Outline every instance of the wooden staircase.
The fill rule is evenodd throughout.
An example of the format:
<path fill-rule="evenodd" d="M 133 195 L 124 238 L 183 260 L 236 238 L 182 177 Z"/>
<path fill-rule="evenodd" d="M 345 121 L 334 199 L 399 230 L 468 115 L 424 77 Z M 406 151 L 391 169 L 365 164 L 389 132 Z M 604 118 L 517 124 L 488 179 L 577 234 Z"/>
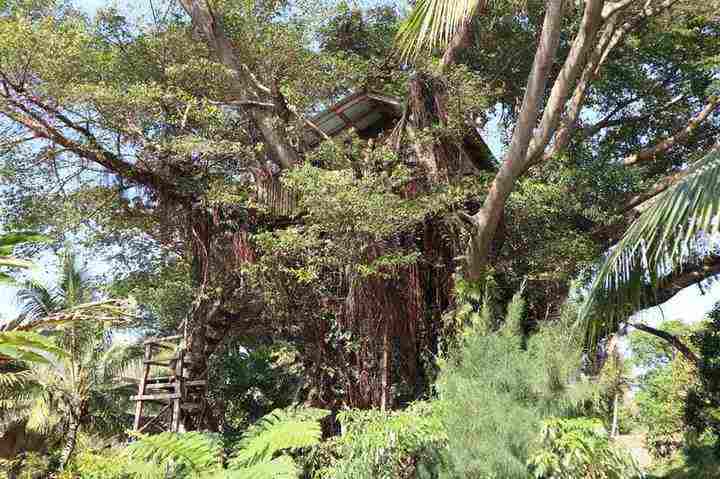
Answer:
<path fill-rule="evenodd" d="M 175 432 L 183 431 L 187 420 L 194 416 L 203 416 L 207 385 L 206 377 L 190 378 L 186 352 L 182 346 L 183 335 L 149 339 L 144 342 L 143 376 L 140 378 L 138 394 L 130 398 L 136 402 L 134 431 L 139 432 L 147 430 L 151 425 Z M 165 405 L 155 415 L 144 416 L 145 402 Z M 151 368 L 162 371 L 160 375 L 151 375 Z M 199 425 L 201 421 L 193 421 Z"/>

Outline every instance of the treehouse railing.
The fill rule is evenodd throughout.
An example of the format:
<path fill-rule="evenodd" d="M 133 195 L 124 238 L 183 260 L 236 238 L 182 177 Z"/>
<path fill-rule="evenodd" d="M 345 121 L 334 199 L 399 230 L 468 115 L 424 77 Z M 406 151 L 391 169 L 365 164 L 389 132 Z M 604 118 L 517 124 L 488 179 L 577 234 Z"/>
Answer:
<path fill-rule="evenodd" d="M 175 432 L 184 431 L 186 423 L 194 416 L 202 415 L 208 380 L 204 378 L 190 378 L 186 352 L 182 345 L 183 335 L 155 338 L 144 341 L 143 374 L 139 381 L 138 394 L 130 398 L 136 402 L 134 431 L 141 432 L 148 430 L 150 426 Z M 145 403 L 160 404 L 165 405 L 158 412 L 151 416 L 144 415 Z M 161 375 L 151 375 L 152 367 L 162 371 Z"/>

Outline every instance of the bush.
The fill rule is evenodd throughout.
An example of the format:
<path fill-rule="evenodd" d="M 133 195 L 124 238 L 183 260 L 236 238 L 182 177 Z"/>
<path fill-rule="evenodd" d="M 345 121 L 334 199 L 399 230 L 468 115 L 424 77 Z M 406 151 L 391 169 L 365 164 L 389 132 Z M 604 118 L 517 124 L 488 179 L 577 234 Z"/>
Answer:
<path fill-rule="evenodd" d="M 248 429 L 240 440 L 227 456 L 218 436 L 199 432 L 177 433 L 163 433 L 149 436 L 140 434 L 137 441 L 122 449 L 109 454 L 91 453 L 80 454 L 72 467 L 73 472 L 83 478 L 96 479 L 165 479 L 169 477 L 176 479 L 226 479 L 246 477 L 260 479 L 296 479 L 300 474 L 300 469 L 288 452 L 310 447 L 319 443 L 321 437 L 320 420 L 328 415 L 326 411 L 311 409 L 289 409 L 275 411 L 262 419 Z"/>
<path fill-rule="evenodd" d="M 447 439 L 436 410 L 437 404 L 419 401 L 403 411 L 384 412 L 376 410 L 361 411 L 353 410 L 343 412 L 337 415 L 343 431 L 341 436 L 333 439 L 324 444 L 311 460 L 316 471 L 312 477 L 320 479 L 352 479 L 367 478 L 380 479 L 431 478 L 438 477 L 438 469 L 441 464 L 440 449 L 445 445 Z"/>
<path fill-rule="evenodd" d="M 643 476 L 640 469 L 628 452 L 612 444 L 608 435 L 601 421 L 587 418 L 569 419 L 556 419 L 544 420 L 541 435 L 541 449 L 533 454 L 529 462 L 535 478 L 571 479 L 626 479 Z"/>
<path fill-rule="evenodd" d="M 472 326 L 468 328 L 460 346 L 442 365 L 437 387 L 441 403 L 441 416 L 448 438 L 448 446 L 444 451 L 449 467 L 442 477 L 455 478 L 498 478 L 507 479 L 528 477 L 528 462 L 544 419 L 573 414 L 582 397 L 577 394 L 582 383 L 576 380 L 580 370 L 580 343 L 565 325 L 576 316 L 568 309 L 561 322 L 543 327 L 529 338 L 523 335 L 521 326 L 524 313 L 524 302 L 518 293 L 510 304 L 504 323 L 494 317 L 487 300 L 470 315 Z M 459 311 L 467 311 L 467 307 L 461 304 Z"/>

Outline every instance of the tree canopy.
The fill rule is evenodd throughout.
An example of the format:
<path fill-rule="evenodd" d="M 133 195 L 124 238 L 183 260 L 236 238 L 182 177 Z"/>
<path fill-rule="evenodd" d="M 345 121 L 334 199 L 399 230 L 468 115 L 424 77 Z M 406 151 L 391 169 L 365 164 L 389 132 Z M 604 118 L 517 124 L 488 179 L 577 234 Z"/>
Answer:
<path fill-rule="evenodd" d="M 186 427 L 226 432 L 295 401 L 335 413 L 345 408 L 393 410 L 438 393 L 439 358 L 451 356 L 463 343 L 463 333 L 478 316 L 499 319 L 519 290 L 526 305 L 517 327 L 519 354 L 534 358 L 532 338 L 583 296 L 593 281 L 612 287 L 592 294 L 584 313 L 592 329 L 582 345 L 590 363 L 601 362 L 609 340 L 639 308 L 653 306 L 720 272 L 720 258 L 713 250 L 699 258 L 703 238 L 717 231 L 717 144 L 720 131 L 720 3 L 716 0 L 584 0 L 352 2 L 341 0 L 171 0 L 140 2 L 138 9 L 104 6 L 90 14 L 78 3 L 64 0 L 0 1 L 0 227 L 5 231 L 39 231 L 50 240 L 26 251 L 56 250 L 67 244 L 108 267 L 93 295 L 54 319 L 124 316 L 138 338 L 183 334 L 192 379 L 217 371 L 232 377 L 210 377 L 207 399 Z M 238 386 L 257 387 L 243 396 L 243 417 L 226 418 Z M 15 252 L 16 238 L 0 247 L 0 266 Z M 645 331 L 672 344 L 673 334 L 646 326 Z M 292 395 L 279 390 L 266 377 L 292 385 Z M 585 426 L 551 423 L 553 432 Z M 128 302 L 139 305 L 140 314 L 122 312 Z M 537 393 L 533 377 L 524 387 Z M 550 419 L 537 414 L 533 425 Z"/>

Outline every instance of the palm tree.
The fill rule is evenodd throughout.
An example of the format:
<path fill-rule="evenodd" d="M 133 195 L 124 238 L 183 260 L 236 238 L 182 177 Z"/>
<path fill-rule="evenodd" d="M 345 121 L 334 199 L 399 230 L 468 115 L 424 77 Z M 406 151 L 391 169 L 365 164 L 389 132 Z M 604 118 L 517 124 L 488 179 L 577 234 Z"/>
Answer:
<path fill-rule="evenodd" d="M 61 356 L 66 353 L 60 348 L 59 348 L 49 339 L 35 332 L 23 331 L 0 331 L 0 365 L 12 360 L 39 363 L 45 363 L 49 362 L 48 355 L 54 355 Z"/>
<path fill-rule="evenodd" d="M 25 423 L 26 429 L 51 437 L 60 437 L 64 442 L 61 458 L 61 468 L 65 467 L 73 457 L 79 431 L 113 433 L 122 431 L 128 420 L 129 399 L 132 382 L 117 380 L 142 355 L 139 346 L 113 346 L 111 335 L 96 321 L 69 321 L 54 333 L 56 345 L 66 353 L 39 363 L 30 364 L 29 368 L 15 372 L 12 378 L 4 374 L 5 381 L 0 380 L 0 407 L 6 422 Z M 37 321 L 77 307 L 91 299 L 92 292 L 81 271 L 76 268 L 74 254 L 65 254 L 58 288 L 48 288 L 34 281 L 28 282 L 18 295 L 23 304 L 22 308 L 24 320 Z"/>
<path fill-rule="evenodd" d="M 72 344 L 74 350 L 68 355 L 43 364 L 33 364 L 29 369 L 15 373 L 15 377 L 19 379 L 15 384 L 0 385 L 0 403 L 4 406 L 3 419 L 13 423 L 24 422 L 27 430 L 38 433 L 46 437 L 59 437 L 64 441 L 61 456 L 61 468 L 65 467 L 73 456 L 79 432 L 110 434 L 120 433 L 129 422 L 130 394 L 136 386 L 133 382 L 118 380 L 138 357 L 138 349 L 111 345 L 108 335 L 97 331 L 75 332 L 66 336 L 65 341 Z"/>
<path fill-rule="evenodd" d="M 592 334 L 598 334 L 603 329 L 612 328 L 636 311 L 655 303 L 656 292 L 667 283 L 672 273 L 680 271 L 688 265 L 714 254 L 720 218 L 720 151 L 715 150 L 691 165 L 678 175 L 682 178 L 672 186 L 656 197 L 655 201 L 633 222 L 621 240 L 613 249 L 597 273 L 581 313 L 582 320 L 588 320 L 591 311 L 600 311 L 589 320 L 588 325 Z"/>

